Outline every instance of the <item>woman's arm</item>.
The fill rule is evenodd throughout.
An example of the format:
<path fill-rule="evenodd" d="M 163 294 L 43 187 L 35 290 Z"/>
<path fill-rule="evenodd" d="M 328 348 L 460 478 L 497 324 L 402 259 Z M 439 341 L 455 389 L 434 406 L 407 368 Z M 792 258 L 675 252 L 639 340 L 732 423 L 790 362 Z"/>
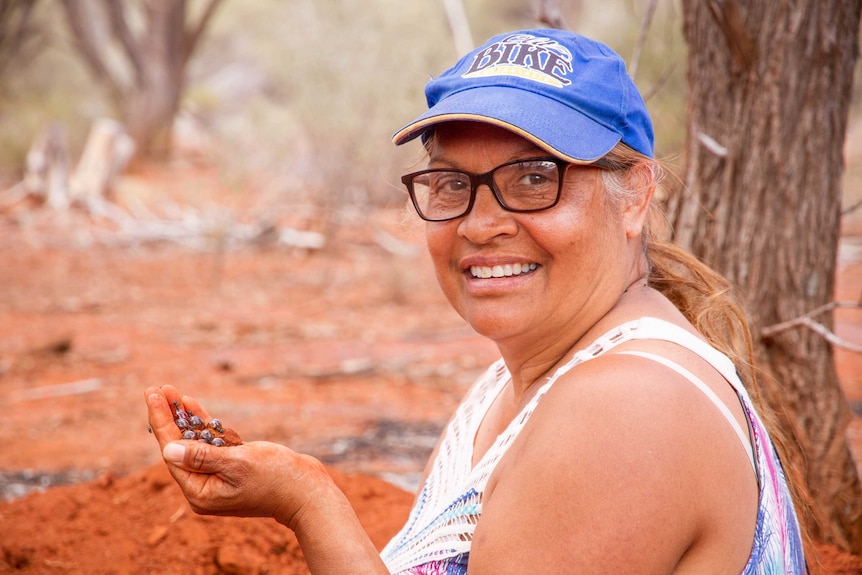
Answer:
<path fill-rule="evenodd" d="M 352 573 L 383 574 L 389 573 L 373 544 L 363 529 L 345 495 L 338 489 L 322 464 L 310 456 L 299 454 L 283 446 L 267 442 L 253 442 L 231 447 L 217 447 L 198 441 L 179 441 L 180 433 L 174 422 L 171 405 L 175 402 L 205 419 L 209 417 L 200 405 L 191 398 L 183 397 L 171 386 L 145 390 L 150 426 L 161 447 L 170 472 L 194 511 L 199 514 L 256 517 L 272 517 L 295 532 L 310 570 L 315 575 Z"/>
<path fill-rule="evenodd" d="M 656 363 L 638 358 L 616 356 L 590 360 L 554 385 L 501 462 L 489 482 L 472 545 L 469 572 L 476 575 L 512 575 L 524 572 L 598 574 L 740 573 L 750 553 L 757 510 L 757 485 L 747 458 L 733 432 L 713 405 L 692 384 Z"/>

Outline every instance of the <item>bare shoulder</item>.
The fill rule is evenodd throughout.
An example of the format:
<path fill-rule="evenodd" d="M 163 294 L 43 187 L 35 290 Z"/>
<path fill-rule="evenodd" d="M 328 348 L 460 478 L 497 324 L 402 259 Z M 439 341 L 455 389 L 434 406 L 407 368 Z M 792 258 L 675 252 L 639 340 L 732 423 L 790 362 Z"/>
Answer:
<path fill-rule="evenodd" d="M 700 400 L 699 392 L 680 376 L 658 363 L 641 357 L 619 354 L 607 354 L 578 366 L 558 380 L 540 403 L 523 432 L 523 442 L 517 447 L 536 462 L 555 460 L 561 471 L 569 468 L 577 475 L 590 480 L 587 489 L 595 489 L 597 478 L 629 485 L 616 496 L 637 501 L 647 490 L 655 494 L 666 488 L 674 500 L 685 495 L 673 491 L 686 474 L 700 471 L 691 462 L 701 453 L 702 439 L 708 437 L 714 424 L 720 423 L 709 404 Z M 568 454 L 572 457 L 555 457 L 554 454 Z"/>
<path fill-rule="evenodd" d="M 716 411 L 685 379 L 652 360 L 628 355 L 609 354 L 581 364 L 554 383 L 491 479 L 471 556 L 477 563 L 477 573 L 527 572 L 504 566 L 504 562 L 537 572 L 565 572 L 564 565 L 576 572 L 620 572 L 683 573 L 679 568 L 713 531 L 748 517 L 745 513 L 722 515 L 727 498 L 749 489 L 745 454 Z M 751 543 L 743 535 L 739 542 L 715 540 L 711 548 L 736 545 L 734 562 L 743 566 Z M 516 540 L 521 540 L 519 556 L 503 559 Z"/>

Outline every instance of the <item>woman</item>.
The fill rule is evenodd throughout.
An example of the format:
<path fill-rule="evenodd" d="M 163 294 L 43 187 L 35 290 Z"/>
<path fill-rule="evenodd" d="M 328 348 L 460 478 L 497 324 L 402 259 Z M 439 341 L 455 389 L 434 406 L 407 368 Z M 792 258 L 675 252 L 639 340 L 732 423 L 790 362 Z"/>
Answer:
<path fill-rule="evenodd" d="M 805 573 L 799 524 L 780 462 L 736 370 L 752 376 L 745 359 L 747 330 L 723 280 L 690 256 L 653 238 L 648 218 L 659 176 L 649 115 L 620 58 L 607 47 L 581 36 L 556 30 L 531 30 L 496 36 L 425 87 L 429 110 L 394 135 L 397 145 L 421 136 L 428 153 L 428 168 L 402 178 L 418 213 L 426 222 L 426 239 L 439 282 L 450 303 L 475 330 L 496 342 L 502 356 L 470 390 L 439 441 L 407 524 L 378 557 L 345 499 L 316 460 L 271 443 L 253 443 L 228 449 L 178 440 L 169 405 L 177 400 L 199 413 L 202 407 L 168 387 L 147 390 L 150 420 L 174 476 L 195 510 L 202 513 L 271 516 L 295 531 L 312 573 L 459 573 L 503 575 L 521 573 Z"/>

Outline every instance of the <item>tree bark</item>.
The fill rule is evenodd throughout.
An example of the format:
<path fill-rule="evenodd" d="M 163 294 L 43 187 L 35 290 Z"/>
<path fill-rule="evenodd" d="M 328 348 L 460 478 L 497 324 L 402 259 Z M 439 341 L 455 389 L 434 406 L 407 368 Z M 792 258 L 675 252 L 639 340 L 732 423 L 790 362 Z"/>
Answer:
<path fill-rule="evenodd" d="M 687 190 L 670 201 L 676 241 L 725 274 L 740 290 L 757 334 L 763 328 L 798 317 L 832 301 L 839 235 L 843 150 L 858 43 L 861 2 L 857 0 L 753 0 L 683 0 L 684 32 L 689 47 L 688 84 L 690 89 L 685 182 Z M 815 332 L 801 327 L 762 338 L 757 350 L 762 366 L 779 382 L 766 385 L 765 400 L 793 428 L 802 447 L 807 483 L 814 500 L 815 537 L 858 553 L 862 551 L 862 490 L 846 437 L 851 414 L 838 381 L 831 345 Z M 822 323 L 831 327 L 831 311 Z"/>

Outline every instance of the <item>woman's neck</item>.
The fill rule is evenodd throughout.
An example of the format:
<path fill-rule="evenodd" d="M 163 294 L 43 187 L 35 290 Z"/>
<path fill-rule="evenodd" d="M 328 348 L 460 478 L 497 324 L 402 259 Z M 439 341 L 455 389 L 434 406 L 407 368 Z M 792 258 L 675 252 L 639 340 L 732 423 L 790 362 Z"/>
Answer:
<path fill-rule="evenodd" d="M 570 358 L 578 351 L 587 347 L 596 339 L 614 327 L 631 320 L 650 314 L 652 309 L 662 300 L 669 304 L 661 294 L 648 287 L 646 275 L 631 280 L 616 302 L 609 310 L 594 317 L 589 316 L 590 307 L 585 305 L 585 312 L 582 317 L 575 318 L 566 328 L 534 338 L 528 343 L 521 341 L 497 341 L 498 348 L 511 375 L 514 399 L 520 402 L 521 398 L 532 396 L 533 389 L 548 379 L 557 368 Z"/>

